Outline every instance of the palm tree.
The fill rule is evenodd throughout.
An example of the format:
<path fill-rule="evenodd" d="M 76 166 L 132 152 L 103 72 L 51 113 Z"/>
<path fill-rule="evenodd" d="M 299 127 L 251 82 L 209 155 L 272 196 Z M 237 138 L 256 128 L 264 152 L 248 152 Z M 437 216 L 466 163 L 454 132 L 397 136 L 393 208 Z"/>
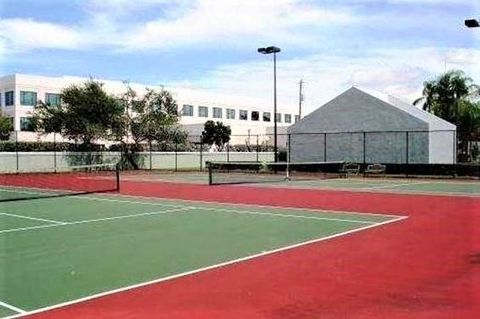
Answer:
<path fill-rule="evenodd" d="M 423 109 L 457 126 L 457 135 L 460 142 L 458 146 L 459 152 L 459 160 L 464 160 L 469 157 L 469 150 L 470 141 L 477 140 L 480 136 L 480 103 L 477 102 L 480 95 L 480 87 L 474 83 L 472 79 L 468 77 L 461 70 L 451 70 L 441 75 L 435 80 L 424 82 L 424 87 L 422 93 L 423 96 L 412 102 L 415 106 L 423 103 Z"/>
<path fill-rule="evenodd" d="M 472 101 L 479 96 L 480 88 L 474 83 L 472 79 L 466 76 L 463 71 L 457 70 L 451 70 L 441 75 L 435 80 L 424 82 L 424 88 L 422 92 L 423 96 L 415 100 L 412 104 L 417 105 L 423 102 L 423 109 L 452 123 L 458 125 L 458 130 L 463 131 L 462 123 L 460 121 L 461 116 L 460 111 L 460 107 L 463 101 Z"/>

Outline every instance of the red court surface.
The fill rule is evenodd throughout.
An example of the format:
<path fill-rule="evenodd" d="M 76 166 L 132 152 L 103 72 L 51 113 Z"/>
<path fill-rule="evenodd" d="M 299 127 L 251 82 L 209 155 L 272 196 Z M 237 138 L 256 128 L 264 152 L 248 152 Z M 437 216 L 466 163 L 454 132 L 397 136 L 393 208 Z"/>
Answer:
<path fill-rule="evenodd" d="M 405 215 L 410 217 L 403 221 L 243 262 L 237 264 L 135 289 L 32 315 L 31 318 L 133 318 L 270 319 L 284 318 L 307 319 L 353 318 L 358 319 L 387 318 L 391 319 L 410 318 L 431 319 L 480 318 L 480 198 L 329 191 L 218 186 L 214 187 L 190 184 L 122 182 L 121 194 L 126 195 L 280 206 Z"/>

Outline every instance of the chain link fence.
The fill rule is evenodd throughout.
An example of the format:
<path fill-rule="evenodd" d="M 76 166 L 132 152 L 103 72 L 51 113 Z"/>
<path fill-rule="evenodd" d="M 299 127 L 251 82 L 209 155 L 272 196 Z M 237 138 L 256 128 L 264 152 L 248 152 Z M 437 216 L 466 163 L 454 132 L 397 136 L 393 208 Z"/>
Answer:
<path fill-rule="evenodd" d="M 446 164 L 478 164 L 480 160 L 480 141 L 470 138 L 466 140 L 457 137 L 463 135 L 453 131 L 380 131 L 376 132 L 331 132 L 288 134 L 277 134 L 278 159 L 282 162 L 322 162 L 341 161 L 357 163 L 364 165 L 376 163 L 395 165 L 405 170 L 405 165 Z M 139 168 L 154 170 L 204 170 L 207 161 L 220 162 L 274 162 L 274 134 L 263 135 L 232 135 L 230 141 L 221 147 L 213 147 L 202 142 L 201 136 L 189 136 L 185 141 L 179 142 L 168 141 L 144 143 L 131 155 Z M 87 145 L 63 140 L 59 135 L 52 134 L 45 143 L 40 135 L 37 142 L 24 142 L 17 132 L 10 141 L 0 141 L 0 171 L 6 172 L 39 171 L 49 169 L 53 171 L 60 167 L 125 162 L 126 152 L 118 142 L 110 141 Z"/>

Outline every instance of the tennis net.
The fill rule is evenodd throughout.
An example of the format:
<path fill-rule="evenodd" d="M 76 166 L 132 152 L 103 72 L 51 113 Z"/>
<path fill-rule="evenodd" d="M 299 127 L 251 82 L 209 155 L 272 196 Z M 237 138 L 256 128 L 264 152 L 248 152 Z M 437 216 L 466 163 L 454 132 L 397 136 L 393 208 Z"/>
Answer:
<path fill-rule="evenodd" d="M 67 196 L 94 193 L 113 192 L 118 191 L 120 186 L 120 181 L 118 165 L 114 164 L 99 164 L 95 165 L 88 165 L 61 167 L 54 169 L 40 171 L 26 172 L 22 171 L 18 172 L 0 172 L 0 202 Z"/>
<path fill-rule="evenodd" d="M 333 162 L 277 162 L 279 163 L 270 162 L 207 162 L 209 177 L 209 185 L 230 184 L 270 183 L 294 180 L 307 180 L 318 179 L 337 178 L 345 163 L 341 161 Z"/>

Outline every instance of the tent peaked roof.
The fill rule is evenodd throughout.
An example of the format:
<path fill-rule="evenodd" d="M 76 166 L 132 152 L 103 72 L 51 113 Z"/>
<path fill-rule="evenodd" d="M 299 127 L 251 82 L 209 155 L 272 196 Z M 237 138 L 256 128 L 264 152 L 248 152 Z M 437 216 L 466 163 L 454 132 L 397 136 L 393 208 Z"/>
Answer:
<path fill-rule="evenodd" d="M 370 89 L 361 89 L 357 87 L 353 87 L 349 90 L 356 90 L 374 97 L 398 109 L 411 115 L 420 120 L 429 124 L 430 130 L 457 130 L 455 125 L 440 118 L 415 106 L 410 104 L 395 96 L 389 94 L 383 93 Z"/>

